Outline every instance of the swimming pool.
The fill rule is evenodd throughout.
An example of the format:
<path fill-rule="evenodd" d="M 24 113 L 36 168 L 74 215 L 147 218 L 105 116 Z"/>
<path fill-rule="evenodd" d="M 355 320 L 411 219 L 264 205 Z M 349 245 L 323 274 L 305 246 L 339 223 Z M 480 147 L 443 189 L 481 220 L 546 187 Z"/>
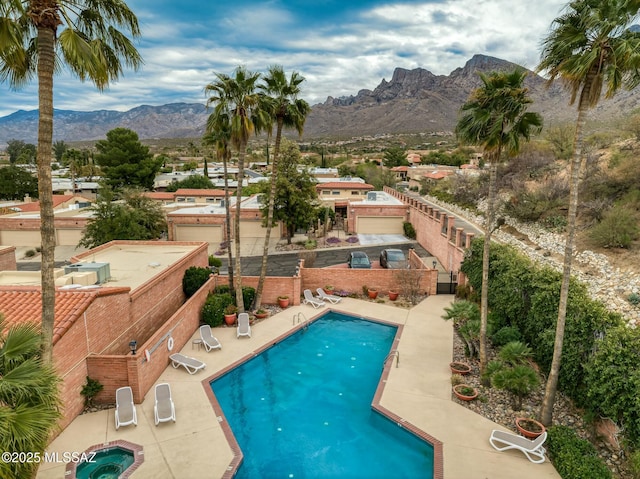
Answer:
<path fill-rule="evenodd" d="M 382 365 L 389 352 L 396 333 L 396 327 L 365 320 L 330 311 L 310 325 L 211 382 L 212 389 L 245 457 L 235 477 L 240 478 L 388 478 L 433 478 L 433 446 L 371 409 L 371 403 L 382 372 Z"/>

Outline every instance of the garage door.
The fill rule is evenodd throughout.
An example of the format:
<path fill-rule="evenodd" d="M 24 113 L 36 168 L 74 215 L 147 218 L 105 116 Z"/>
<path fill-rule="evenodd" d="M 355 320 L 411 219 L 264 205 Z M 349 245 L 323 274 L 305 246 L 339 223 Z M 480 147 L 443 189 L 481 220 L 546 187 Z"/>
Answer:
<path fill-rule="evenodd" d="M 5 230 L 0 232 L 0 244 L 7 246 L 39 246 L 41 243 L 41 237 L 40 230 Z"/>
<path fill-rule="evenodd" d="M 262 223 L 261 220 L 255 221 L 240 221 L 240 234 L 242 238 L 255 237 L 264 238 L 266 234 L 266 228 L 262 227 Z M 277 227 L 272 229 L 272 238 L 274 233 L 277 229 Z"/>
<path fill-rule="evenodd" d="M 216 245 L 222 242 L 223 238 L 222 226 L 201 225 L 193 226 L 177 225 L 175 233 L 175 241 L 199 241 L 208 242 Z"/>
<path fill-rule="evenodd" d="M 80 242 L 83 233 L 83 229 L 56 229 L 56 244 L 62 246 L 76 246 Z"/>
<path fill-rule="evenodd" d="M 357 219 L 356 228 L 356 232 L 360 234 L 403 234 L 403 225 L 404 217 L 400 216 L 399 217 L 389 216 L 375 216 L 371 217 L 365 216 L 359 216 Z"/>

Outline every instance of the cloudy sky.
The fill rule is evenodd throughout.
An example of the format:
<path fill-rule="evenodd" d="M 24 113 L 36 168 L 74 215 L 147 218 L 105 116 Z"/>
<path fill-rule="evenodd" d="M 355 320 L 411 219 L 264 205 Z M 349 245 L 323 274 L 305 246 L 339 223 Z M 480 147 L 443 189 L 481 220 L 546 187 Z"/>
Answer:
<path fill-rule="evenodd" d="M 447 75 L 478 53 L 505 59 L 533 69 L 539 60 L 541 40 L 566 3 L 561 0 L 514 1 L 510 0 L 407 0 L 400 2 L 389 0 L 275 0 L 263 2 L 244 0 L 226 2 L 194 0 L 128 0 L 127 4 L 139 18 L 142 34 L 137 46 L 146 63 L 138 72 L 126 71 L 123 77 L 101 94 L 89 83 L 85 84 L 63 72 L 54 79 L 54 106 L 58 109 L 88 111 L 104 109 L 125 111 L 142 104 L 159 105 L 175 102 L 205 102 L 203 87 L 212 80 L 217 72 L 231 74 L 237 65 L 245 65 L 249 70 L 263 72 L 272 64 L 281 64 L 287 72 L 294 70 L 305 76 L 302 97 L 312 105 L 333 97 L 356 94 L 359 89 L 374 89 L 383 78 L 389 80 L 395 68 L 424 68 L 435 74 Z M 5 85 L 0 85 L 0 117 L 18 110 L 37 109 L 37 91 L 35 85 L 14 92 Z"/>

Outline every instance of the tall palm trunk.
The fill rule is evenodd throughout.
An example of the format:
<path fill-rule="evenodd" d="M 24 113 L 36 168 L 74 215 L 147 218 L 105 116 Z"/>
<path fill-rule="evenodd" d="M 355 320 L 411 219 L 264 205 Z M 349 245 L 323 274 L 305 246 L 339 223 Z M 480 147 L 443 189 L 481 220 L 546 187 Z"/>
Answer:
<path fill-rule="evenodd" d="M 227 252 L 228 254 L 228 276 L 230 292 L 234 287 L 234 275 L 233 254 L 231 246 L 231 216 L 229 200 L 228 175 L 228 165 L 229 157 L 225 152 L 223 159 L 224 182 L 226 227 Z"/>
<path fill-rule="evenodd" d="M 485 231 L 485 236 L 483 248 L 482 278 L 481 301 L 480 342 L 479 354 L 480 364 L 480 372 L 483 384 L 489 381 L 485 374 L 487 363 L 487 343 L 488 301 L 490 249 L 491 239 L 494 227 L 495 219 L 495 208 L 497 193 L 497 175 L 498 163 L 500 156 L 500 151 L 498 150 L 492 159 L 490 170 L 487 212 L 487 219 Z"/>
<path fill-rule="evenodd" d="M 276 190 L 278 171 L 277 169 L 284 118 L 278 115 L 277 122 L 277 126 L 272 167 L 272 174 L 271 174 L 267 216 L 267 227 L 265 236 L 260 275 L 254 303 L 254 307 L 256 310 L 260 308 L 262 299 L 262 293 L 267 270 L 268 254 L 273 219 Z"/>
<path fill-rule="evenodd" d="M 38 190 L 39 194 L 41 227 L 41 251 L 42 257 L 41 268 L 42 324 L 42 357 L 45 362 L 51 363 L 53 359 L 53 334 L 55 315 L 55 287 L 53 270 L 54 266 L 55 239 L 52 194 L 51 161 L 53 138 L 53 90 L 55 29 L 46 26 L 38 28 L 38 60 L 39 108 L 37 162 Z"/>
<path fill-rule="evenodd" d="M 242 290 L 241 252 L 240 224 L 241 212 L 242 187 L 244 172 L 244 164 L 246 153 L 246 148 L 247 144 L 244 140 L 240 146 L 238 153 L 238 174 L 236 194 L 235 216 L 234 229 L 236 257 L 235 260 L 235 284 L 236 304 L 240 313 L 245 312 Z"/>
<path fill-rule="evenodd" d="M 590 94 L 590 86 L 593 80 L 588 77 L 580 97 L 574 142 L 574 152 L 571 160 L 569 206 L 567 218 L 567 234 L 565 246 L 562 282 L 561 286 L 553 355 L 551 366 L 546 385 L 540 416 L 541 422 L 546 426 L 551 426 L 559 376 L 565 328 L 565 324 L 570 283 L 573 254 L 574 255 L 577 212 L 582 160 L 583 140 L 583 134 L 587 112 L 589 105 L 587 100 Z"/>

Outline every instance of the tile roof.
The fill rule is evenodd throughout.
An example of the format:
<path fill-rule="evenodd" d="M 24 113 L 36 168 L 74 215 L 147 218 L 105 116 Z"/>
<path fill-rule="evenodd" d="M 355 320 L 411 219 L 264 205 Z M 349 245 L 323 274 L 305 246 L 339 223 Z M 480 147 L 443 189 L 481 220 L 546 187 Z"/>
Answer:
<path fill-rule="evenodd" d="M 221 189 L 190 189 L 185 188 L 179 189 L 174 193 L 177 196 L 181 195 L 204 196 L 224 196 L 225 192 Z"/>
<path fill-rule="evenodd" d="M 374 187 L 371 185 L 366 183 L 352 182 L 346 182 L 342 181 L 340 182 L 332 182 L 318 183 L 316 186 L 317 189 L 327 189 L 331 188 L 336 189 L 363 189 L 372 190 Z"/>
<path fill-rule="evenodd" d="M 174 193 L 170 192 L 144 192 L 144 196 L 145 196 L 152 199 L 161 200 L 165 199 L 168 200 L 173 200 L 174 198 Z"/>
<path fill-rule="evenodd" d="M 42 306 L 40 288 L 31 286 L 6 286 L 0 288 L 0 313 L 4 318 L 4 326 L 9 327 L 13 325 L 28 322 L 40 324 L 41 320 L 41 310 Z M 53 337 L 54 345 L 80 316 L 84 313 L 95 298 L 105 293 L 111 293 L 116 291 L 96 289 L 80 291 L 79 290 L 69 291 L 55 290 L 55 313 Z M 123 288 L 109 288 L 115 290 L 120 290 Z"/>
<path fill-rule="evenodd" d="M 32 201 L 34 202 L 25 203 L 14 206 L 22 212 L 35 212 L 40 210 L 40 206 L 39 201 Z M 54 209 L 59 206 L 63 203 L 70 200 L 74 198 L 74 195 L 52 195 Z"/>

